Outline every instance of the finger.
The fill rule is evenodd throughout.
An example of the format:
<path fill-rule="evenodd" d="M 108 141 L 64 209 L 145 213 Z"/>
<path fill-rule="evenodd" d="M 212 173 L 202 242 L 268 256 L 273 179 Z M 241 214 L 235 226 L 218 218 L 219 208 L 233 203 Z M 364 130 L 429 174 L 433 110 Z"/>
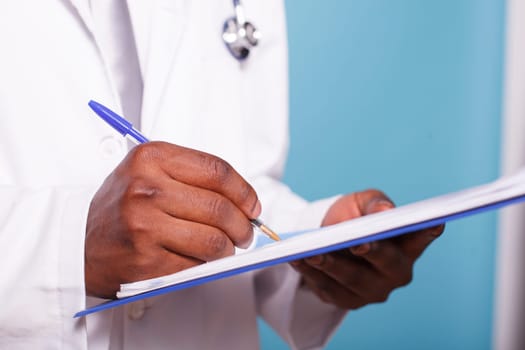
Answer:
<path fill-rule="evenodd" d="M 370 189 L 365 191 L 352 193 L 341 197 L 335 202 L 325 216 L 321 225 L 324 226 L 335 224 L 369 214 L 393 208 L 394 204 L 382 191 Z"/>
<path fill-rule="evenodd" d="M 392 287 L 398 287 L 408 284 L 412 279 L 412 268 L 415 260 L 405 254 L 400 245 L 393 240 L 382 240 L 380 241 L 373 242 L 369 245 L 370 249 L 366 251 L 364 249 L 360 250 L 352 249 L 352 253 L 356 256 L 361 258 L 371 265 L 384 276 L 388 277 L 391 282 L 392 280 Z"/>
<path fill-rule="evenodd" d="M 305 262 L 310 266 L 326 274 L 364 300 L 368 302 L 382 302 L 386 300 L 389 294 L 394 288 L 398 286 L 393 279 L 381 273 L 374 267 L 364 260 L 353 260 L 338 254 L 323 254 L 325 255 L 305 259 Z"/>
<path fill-rule="evenodd" d="M 129 283 L 167 275 L 171 274 L 202 264 L 203 261 L 193 258 L 181 255 L 176 255 L 169 251 L 164 249 L 159 249 L 154 255 L 150 255 L 148 259 L 136 259 L 138 260 L 129 259 L 125 267 L 126 279 L 120 283 Z"/>
<path fill-rule="evenodd" d="M 442 234 L 444 230 L 445 225 L 440 225 L 438 226 L 411 233 L 398 237 L 398 241 L 403 252 L 409 257 L 413 260 L 416 260 L 432 242 Z"/>
<path fill-rule="evenodd" d="M 361 215 L 367 215 L 376 213 L 391 209 L 395 207 L 394 203 L 383 192 L 376 190 L 365 190 L 367 191 L 357 192 L 356 195 L 356 201 Z M 367 243 L 350 248 L 350 251 L 356 255 L 363 255 L 369 252 L 376 244 L 376 242 L 370 242 L 372 243 Z"/>
<path fill-rule="evenodd" d="M 381 191 L 373 189 L 356 192 L 356 202 L 360 211 L 361 215 L 367 215 L 391 209 L 395 207 L 394 203 L 391 200 L 388 196 Z"/>
<path fill-rule="evenodd" d="M 168 275 L 174 273 L 193 267 L 199 265 L 203 264 L 203 260 L 196 259 L 188 256 L 178 255 L 174 255 L 171 251 L 165 250 L 160 255 L 160 259 L 159 263 L 161 267 L 158 269 L 159 273 L 155 277 Z"/>
<path fill-rule="evenodd" d="M 355 256 L 361 256 L 366 254 L 372 250 L 373 249 L 374 249 L 377 244 L 377 242 L 373 241 L 375 242 L 370 242 L 348 248 L 348 252 Z"/>
<path fill-rule="evenodd" d="M 216 228 L 225 233 L 235 245 L 243 248 L 248 247 L 253 238 L 253 227 L 241 210 L 225 197 L 215 192 L 192 186 L 172 180 L 168 181 L 159 180 L 158 188 L 155 192 L 155 203 L 164 212 L 176 218 L 187 221 L 191 221 Z M 210 239 L 218 238 L 220 240 L 215 243 L 222 242 L 218 234 L 214 234 Z"/>
<path fill-rule="evenodd" d="M 171 252 L 207 262 L 228 256 L 233 255 L 235 251 L 234 245 L 226 234 L 220 230 L 214 227 L 189 221 L 171 218 L 170 225 L 162 225 L 157 232 L 161 246 Z"/>
<path fill-rule="evenodd" d="M 215 156 L 202 152 L 162 142 L 151 142 L 142 146 L 145 157 L 155 156 L 161 160 L 160 165 L 163 170 L 170 176 L 178 181 L 222 194 L 237 206 L 244 214 L 250 218 L 255 218 L 260 215 L 261 209 L 256 192 L 227 162 Z M 153 148 L 152 150 L 148 150 L 145 146 Z"/>
<path fill-rule="evenodd" d="M 327 275 L 317 269 L 310 266 L 303 261 L 299 260 L 292 263 L 292 265 L 302 276 L 303 280 L 307 287 L 323 301 L 327 303 L 333 304 L 343 309 L 357 309 L 369 303 L 351 290 L 344 287 Z"/>

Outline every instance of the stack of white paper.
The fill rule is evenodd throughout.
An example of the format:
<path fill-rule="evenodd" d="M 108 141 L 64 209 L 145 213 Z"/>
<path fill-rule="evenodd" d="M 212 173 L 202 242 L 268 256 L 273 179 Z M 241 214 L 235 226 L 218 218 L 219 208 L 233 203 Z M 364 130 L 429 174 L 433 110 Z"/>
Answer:
<path fill-rule="evenodd" d="M 171 290 L 182 288 L 235 274 L 338 249 L 393 236 L 436 225 L 461 217 L 497 208 L 520 201 L 525 199 L 525 169 L 514 175 L 503 178 L 488 184 L 402 206 L 388 211 L 366 216 L 328 227 L 315 229 L 279 242 L 275 242 L 242 254 L 229 257 L 201 265 L 173 274 L 138 282 L 121 285 L 121 289 L 117 295 L 119 299 L 167 287 Z"/>

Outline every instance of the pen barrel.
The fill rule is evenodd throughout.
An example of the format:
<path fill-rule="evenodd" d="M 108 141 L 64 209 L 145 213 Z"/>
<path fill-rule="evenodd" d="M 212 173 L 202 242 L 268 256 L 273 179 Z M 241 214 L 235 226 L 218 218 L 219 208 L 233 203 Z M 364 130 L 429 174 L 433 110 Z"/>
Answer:
<path fill-rule="evenodd" d="M 146 143 L 150 141 L 143 135 L 135 129 L 133 127 L 128 130 L 128 134 L 126 134 L 132 138 L 132 139 L 137 141 L 139 143 Z"/>

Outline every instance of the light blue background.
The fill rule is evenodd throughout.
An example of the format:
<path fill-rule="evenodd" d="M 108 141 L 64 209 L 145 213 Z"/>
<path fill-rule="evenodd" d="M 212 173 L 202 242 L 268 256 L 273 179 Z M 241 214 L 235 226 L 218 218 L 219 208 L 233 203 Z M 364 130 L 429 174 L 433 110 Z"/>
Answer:
<path fill-rule="evenodd" d="M 505 3 L 501 0 L 331 0 L 321 1 L 287 0 L 290 56 L 291 102 L 291 149 L 285 180 L 297 192 L 311 199 L 373 187 L 382 188 L 398 205 L 493 180 L 499 173 L 501 93 Z M 448 224 L 444 235 L 429 248 L 415 266 L 414 281 L 408 286 L 394 292 L 387 303 L 369 306 L 349 314 L 327 349 L 490 349 L 492 338 L 496 214 L 492 213 Z M 261 322 L 263 349 L 287 349 L 285 345 Z"/>

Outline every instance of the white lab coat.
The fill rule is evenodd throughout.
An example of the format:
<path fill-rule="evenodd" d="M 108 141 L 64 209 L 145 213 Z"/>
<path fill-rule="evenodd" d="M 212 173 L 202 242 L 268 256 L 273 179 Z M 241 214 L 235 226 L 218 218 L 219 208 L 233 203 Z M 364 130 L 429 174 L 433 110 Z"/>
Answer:
<path fill-rule="evenodd" d="M 86 104 L 91 98 L 119 110 L 119 102 L 108 66 L 103 60 L 87 0 L 6 0 L 0 6 L 0 42 L 3 48 L 0 63 L 0 244 L 3 252 L 0 256 L 0 349 L 256 349 L 258 342 L 256 316 L 261 315 L 295 348 L 318 348 L 324 344 L 343 316 L 343 312 L 321 302 L 308 291 L 297 289 L 298 275 L 287 265 L 242 275 L 91 315 L 83 319 L 72 319 L 73 313 L 102 301 L 86 298 L 84 290 L 83 251 L 86 218 L 90 199 L 103 180 L 128 151 L 126 142 L 90 111 Z M 243 66 L 230 57 L 221 40 L 220 33 L 223 20 L 232 14 L 231 0 L 128 0 L 144 85 L 141 128 L 151 139 L 162 140 L 210 152 L 225 158 L 255 186 L 263 205 L 263 219 L 279 232 L 318 225 L 331 200 L 308 204 L 279 182 L 287 149 L 287 58 L 284 13 L 282 0 L 246 1 L 246 11 L 252 21 L 261 28 L 265 38 Z"/>

